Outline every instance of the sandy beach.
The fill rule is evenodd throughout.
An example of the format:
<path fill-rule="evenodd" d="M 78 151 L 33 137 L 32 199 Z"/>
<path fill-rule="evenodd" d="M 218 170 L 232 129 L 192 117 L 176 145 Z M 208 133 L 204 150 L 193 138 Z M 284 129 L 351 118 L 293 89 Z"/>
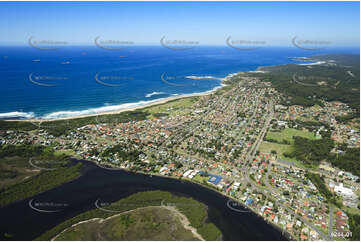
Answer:
<path fill-rule="evenodd" d="M 141 104 L 135 107 L 127 108 L 122 108 L 118 110 L 106 112 L 102 112 L 91 114 L 73 116 L 50 119 L 38 119 L 16 120 L 9 120 L 3 119 L 6 121 L 14 121 L 35 122 L 48 122 L 60 120 L 67 120 L 74 119 L 104 115 L 118 114 L 124 112 L 129 111 L 133 111 L 139 109 L 150 107 L 154 105 L 158 105 L 167 103 L 167 102 L 179 99 L 187 98 L 192 97 L 197 97 L 209 95 L 214 93 L 224 87 L 227 86 L 224 82 L 227 80 L 228 76 L 224 78 L 219 78 L 217 79 L 221 80 L 221 85 L 211 90 L 200 93 L 187 94 L 174 96 L 169 97 L 158 100 L 154 100 L 154 102 L 152 102 L 142 105 Z"/>

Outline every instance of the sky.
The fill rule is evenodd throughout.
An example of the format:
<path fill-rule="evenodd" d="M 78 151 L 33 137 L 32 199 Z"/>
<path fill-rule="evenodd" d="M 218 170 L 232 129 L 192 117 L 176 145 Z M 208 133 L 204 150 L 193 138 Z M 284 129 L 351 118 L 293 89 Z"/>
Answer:
<path fill-rule="evenodd" d="M 0 45 L 6 45 L 13 44 L 26 45 L 30 37 L 40 40 L 65 41 L 70 45 L 92 45 L 96 37 L 100 36 L 100 39 L 130 41 L 138 45 L 159 44 L 160 39 L 195 41 L 202 45 L 224 45 L 226 39 L 230 36 L 235 40 L 262 41 L 269 45 L 284 46 L 291 45 L 291 41 L 296 35 L 298 39 L 318 41 L 327 41 L 337 46 L 359 46 L 360 40 L 360 2 L 354 2 L 54 2 L 0 2 Z"/>

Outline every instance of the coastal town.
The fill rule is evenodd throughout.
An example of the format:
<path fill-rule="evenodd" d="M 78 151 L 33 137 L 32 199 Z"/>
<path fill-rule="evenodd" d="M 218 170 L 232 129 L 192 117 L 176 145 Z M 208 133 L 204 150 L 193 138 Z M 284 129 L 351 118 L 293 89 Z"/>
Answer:
<path fill-rule="evenodd" d="M 297 136 L 312 141 L 320 140 L 328 135 L 335 144 L 330 153 L 341 154 L 348 148 L 360 148 L 360 131 L 358 122 L 339 122 L 338 117 L 350 114 L 353 110 L 343 102 L 329 102 L 322 100 L 321 104 L 308 107 L 296 105 L 286 105 L 288 97 L 280 93 L 268 82 L 240 73 L 226 78 L 237 81 L 209 95 L 181 99 L 162 105 L 149 107 L 151 115 L 146 119 L 137 121 L 106 123 L 101 115 L 97 116 L 97 122 L 80 127 L 58 137 L 48 133 L 45 128 L 48 122 L 37 123 L 39 128 L 31 131 L 1 131 L 0 136 L 0 144 L 34 144 L 50 146 L 59 151 L 65 151 L 77 158 L 94 161 L 98 166 L 107 169 L 122 169 L 153 175 L 160 175 L 195 182 L 228 196 L 232 202 L 224 205 L 235 212 L 255 212 L 268 223 L 273 224 L 295 240 L 347 240 L 352 236 L 348 211 L 359 211 L 360 189 L 359 176 L 335 166 L 326 159 L 319 160 L 319 164 L 305 164 L 293 152 Z M 320 184 L 315 183 L 314 177 L 322 178 L 323 184 L 336 200 L 332 203 Z"/>

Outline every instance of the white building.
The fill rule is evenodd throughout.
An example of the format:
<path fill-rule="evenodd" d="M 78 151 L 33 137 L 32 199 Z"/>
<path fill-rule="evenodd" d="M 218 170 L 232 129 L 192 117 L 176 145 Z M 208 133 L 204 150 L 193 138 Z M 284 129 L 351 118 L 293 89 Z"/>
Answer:
<path fill-rule="evenodd" d="M 233 189 L 235 189 L 235 190 L 239 188 L 240 184 L 240 182 L 235 182 L 233 185 Z"/>
<path fill-rule="evenodd" d="M 344 187 L 343 184 L 344 183 L 339 183 L 341 184 L 337 186 L 337 185 L 334 186 L 334 190 L 338 195 L 347 196 L 353 196 L 353 192 L 352 189 Z"/>
<path fill-rule="evenodd" d="M 190 170 L 186 171 L 183 175 L 183 177 L 187 177 L 189 175 L 193 172 L 193 170 Z"/>

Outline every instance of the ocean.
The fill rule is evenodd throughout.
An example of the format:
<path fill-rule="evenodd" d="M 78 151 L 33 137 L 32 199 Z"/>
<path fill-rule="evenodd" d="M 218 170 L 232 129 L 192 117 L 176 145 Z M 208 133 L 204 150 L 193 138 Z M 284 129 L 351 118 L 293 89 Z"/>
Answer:
<path fill-rule="evenodd" d="M 220 80 L 211 78 L 198 80 L 187 78 L 187 76 L 210 76 L 218 78 L 222 78 L 232 73 L 254 71 L 260 66 L 278 65 L 291 63 L 298 64 L 305 63 L 292 59 L 296 57 L 307 57 L 321 54 L 344 53 L 359 54 L 359 49 L 351 48 L 338 48 L 313 51 L 301 49 L 294 47 L 272 47 L 246 51 L 234 49 L 224 46 L 206 46 L 183 50 L 174 50 L 165 48 L 161 46 L 133 46 L 117 50 L 108 50 L 92 46 L 67 46 L 60 49 L 50 50 L 42 50 L 28 46 L 13 46 L 9 47 L 1 46 L 0 51 L 0 77 L 1 81 L 0 96 L 0 119 L 51 119 L 100 113 L 144 105 L 173 96 L 179 96 L 189 94 L 206 92 L 220 87 Z"/>

